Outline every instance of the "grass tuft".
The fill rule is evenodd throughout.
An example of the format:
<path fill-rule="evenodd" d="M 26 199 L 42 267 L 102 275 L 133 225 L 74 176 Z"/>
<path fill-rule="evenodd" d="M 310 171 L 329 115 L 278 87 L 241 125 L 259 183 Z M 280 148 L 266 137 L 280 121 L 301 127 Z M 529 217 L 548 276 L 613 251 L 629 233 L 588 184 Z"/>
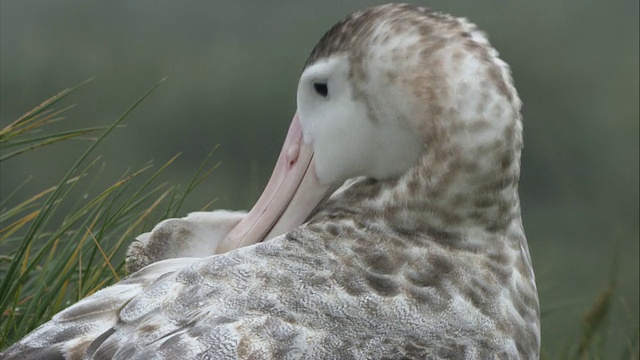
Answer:
<path fill-rule="evenodd" d="M 575 358 L 580 359 L 590 359 L 591 350 L 600 346 L 604 347 L 604 340 L 598 336 L 603 329 L 606 322 L 607 315 L 610 311 L 612 298 L 615 292 L 616 286 L 615 280 L 612 279 L 599 293 L 595 301 L 585 314 L 583 318 L 582 335 L 579 341 L 577 352 Z M 598 351 L 599 354 L 604 351 Z"/>
<path fill-rule="evenodd" d="M 25 196 L 18 188 L 0 202 L 0 313 L 0 350 L 7 347 L 66 307 L 104 287 L 118 281 L 125 274 L 124 251 L 135 235 L 147 231 L 162 218 L 176 216 L 184 200 L 194 189 L 217 165 L 209 166 L 213 152 L 207 157 L 185 189 L 158 182 L 159 177 L 179 156 L 175 156 L 154 170 L 156 166 L 148 165 L 117 177 L 106 187 L 95 189 L 97 180 L 110 177 L 99 164 L 100 157 L 90 160 L 99 144 L 130 115 L 134 109 L 160 85 L 161 81 L 142 96 L 110 125 L 54 133 L 48 130 L 48 125 L 64 120 L 64 116 L 72 106 L 64 106 L 57 110 L 62 101 L 87 82 L 65 90 L 52 97 L 0 130 L 0 161 L 20 161 L 20 156 L 32 150 L 89 134 L 96 134 L 85 151 L 79 154 L 76 162 L 56 184 L 36 193 Z"/>

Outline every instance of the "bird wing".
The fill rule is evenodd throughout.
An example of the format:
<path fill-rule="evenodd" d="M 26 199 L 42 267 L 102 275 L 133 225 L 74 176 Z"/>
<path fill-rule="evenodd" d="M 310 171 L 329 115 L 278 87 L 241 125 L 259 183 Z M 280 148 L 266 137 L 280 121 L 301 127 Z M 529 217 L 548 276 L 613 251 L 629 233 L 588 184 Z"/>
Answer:
<path fill-rule="evenodd" d="M 218 358 L 235 358 L 250 354 L 259 357 L 277 354 L 278 349 L 303 352 L 309 329 L 292 321 L 295 310 L 282 302 L 283 297 L 302 301 L 303 296 L 287 297 L 285 292 L 298 285 L 293 278 L 305 273 L 311 277 L 318 264 L 281 249 L 279 241 L 274 241 L 240 249 L 229 253 L 202 258 L 185 258 L 165 260 L 149 265 L 120 282 L 88 297 L 61 312 L 2 354 L 1 359 L 94 359 L 201 358 L 211 354 Z"/>
<path fill-rule="evenodd" d="M 98 338 L 118 327 L 120 322 L 119 314 L 122 309 L 134 299 L 142 295 L 156 283 L 198 260 L 189 258 L 167 260 L 150 265 L 114 285 L 101 290 L 57 314 L 48 322 L 42 325 L 17 343 L 13 345 L 0 354 L 2 359 L 82 359 L 82 353 Z"/>

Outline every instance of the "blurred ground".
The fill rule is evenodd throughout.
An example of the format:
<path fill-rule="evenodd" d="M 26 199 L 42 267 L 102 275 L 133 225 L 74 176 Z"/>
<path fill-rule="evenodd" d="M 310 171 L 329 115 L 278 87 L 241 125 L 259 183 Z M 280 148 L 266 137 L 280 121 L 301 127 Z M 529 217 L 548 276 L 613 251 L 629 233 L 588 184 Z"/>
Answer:
<path fill-rule="evenodd" d="M 221 144 L 214 157 L 223 164 L 200 188 L 184 210 L 196 210 L 217 197 L 216 208 L 249 208 L 267 180 L 295 108 L 296 81 L 308 53 L 324 31 L 349 12 L 376 3 L 369 1 L 189 1 L 90 1 L 2 0 L 0 11 L 0 125 L 5 125 L 60 90 L 95 76 L 95 80 L 74 95 L 70 103 L 77 103 L 62 128 L 110 123 L 154 83 L 168 75 L 168 80 L 129 117 L 127 128 L 119 129 L 100 149 L 108 173 L 119 174 L 153 160 L 161 164 L 179 151 L 184 153 L 167 180 L 186 183 L 205 156 L 216 144 Z M 469 18 L 488 33 L 493 44 L 511 66 L 524 104 L 525 143 L 521 192 L 525 225 L 537 274 L 543 317 L 543 349 L 549 355 L 576 341 L 582 315 L 612 274 L 613 263 L 617 261 L 618 289 L 611 308 L 608 332 L 610 354 L 621 353 L 626 340 L 622 334 L 637 334 L 639 265 L 638 260 L 638 139 L 639 117 L 638 94 L 638 1 L 586 2 L 511 2 L 494 0 L 481 2 L 445 1 L 418 2 L 433 8 Z M 69 145 L 58 145 L 16 162 L 3 163 L 0 173 L 0 196 L 4 198 L 29 176 L 34 177 L 23 191 L 28 195 L 56 183 L 88 142 L 77 141 Z"/>

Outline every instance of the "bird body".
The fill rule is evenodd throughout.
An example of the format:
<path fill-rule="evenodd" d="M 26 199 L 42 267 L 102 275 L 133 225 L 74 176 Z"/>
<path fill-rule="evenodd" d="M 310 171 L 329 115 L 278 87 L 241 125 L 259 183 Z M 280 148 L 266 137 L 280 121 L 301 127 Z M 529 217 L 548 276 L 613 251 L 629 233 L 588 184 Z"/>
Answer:
<path fill-rule="evenodd" d="M 539 309 L 534 275 L 522 224 L 517 188 L 522 144 L 520 103 L 507 66 L 478 29 L 468 21 L 410 5 L 389 4 L 356 12 L 330 29 L 311 52 L 298 86 L 298 108 L 270 183 L 256 206 L 233 227 L 206 257 L 176 258 L 144 248 L 143 268 L 117 284 L 96 293 L 65 310 L 6 351 L 1 358 L 171 359 L 180 358 L 225 359 L 370 359 L 374 358 L 411 359 L 537 359 L 540 345 Z M 144 246 L 152 247 L 161 231 L 156 229 L 144 238 Z"/>

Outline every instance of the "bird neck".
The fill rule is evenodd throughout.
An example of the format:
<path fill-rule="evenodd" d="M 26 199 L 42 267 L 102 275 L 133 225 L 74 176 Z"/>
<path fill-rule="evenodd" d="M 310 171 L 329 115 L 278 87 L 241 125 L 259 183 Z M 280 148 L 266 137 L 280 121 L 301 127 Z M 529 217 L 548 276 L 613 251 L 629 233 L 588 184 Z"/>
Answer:
<path fill-rule="evenodd" d="M 457 143 L 453 136 L 447 145 L 427 148 L 417 164 L 399 178 L 379 181 L 373 179 L 361 178 L 349 181 L 331 197 L 321 210 L 325 214 L 345 212 L 351 217 L 357 213 L 364 222 L 379 222 L 390 228 L 409 234 L 449 233 L 454 229 L 458 231 L 482 232 L 491 234 L 504 233 L 513 229 L 513 224 L 520 224 L 520 206 L 517 192 L 521 143 L 518 136 L 506 136 L 500 140 L 481 142 L 472 145 Z"/>

